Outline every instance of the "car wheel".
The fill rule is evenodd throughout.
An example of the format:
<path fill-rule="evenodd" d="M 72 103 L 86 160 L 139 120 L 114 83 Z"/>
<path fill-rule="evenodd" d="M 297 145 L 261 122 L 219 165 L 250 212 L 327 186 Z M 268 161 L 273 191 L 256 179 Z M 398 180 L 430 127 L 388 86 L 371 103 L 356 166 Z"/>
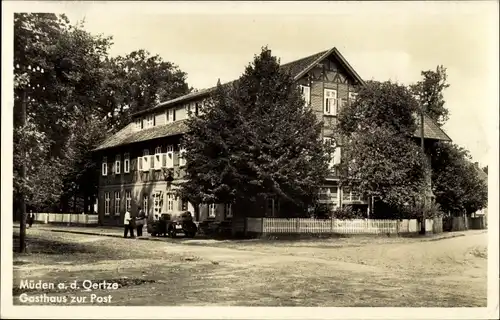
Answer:
<path fill-rule="evenodd" d="M 176 238 L 176 232 L 174 228 L 171 228 L 169 232 L 170 237 L 172 238 Z"/>

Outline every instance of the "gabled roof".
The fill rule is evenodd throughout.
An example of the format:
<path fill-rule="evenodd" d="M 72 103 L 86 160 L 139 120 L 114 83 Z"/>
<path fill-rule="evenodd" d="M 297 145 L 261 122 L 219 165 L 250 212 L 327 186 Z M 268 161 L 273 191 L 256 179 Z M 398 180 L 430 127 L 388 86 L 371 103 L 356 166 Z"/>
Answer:
<path fill-rule="evenodd" d="M 128 125 L 107 139 L 92 151 L 97 151 L 110 148 L 154 139 L 183 134 L 187 131 L 186 120 L 181 120 L 175 122 L 138 131 L 134 131 L 134 122 Z"/>
<path fill-rule="evenodd" d="M 180 135 L 186 132 L 187 128 L 185 119 L 171 123 L 139 131 L 135 131 L 133 122 L 112 136 L 107 139 L 93 151 L 96 151 L 138 142 L 171 136 Z M 297 80 L 303 76 L 323 60 L 331 55 L 336 58 L 353 78 L 363 85 L 366 83 L 363 80 L 345 59 L 335 47 L 334 48 L 311 55 L 279 66 L 282 70 L 287 72 Z M 154 110 L 184 102 L 209 96 L 217 87 L 213 87 L 185 95 L 168 101 L 163 102 L 152 108 L 135 113 L 133 116 L 150 112 Z M 424 134 L 426 139 L 451 141 L 451 138 L 430 118 L 425 115 L 424 126 Z M 229 86 L 235 83 L 237 79 L 223 84 L 223 86 Z M 420 138 L 420 130 L 418 128 L 413 136 Z"/>
<path fill-rule="evenodd" d="M 298 80 L 323 60 L 332 55 L 333 55 L 354 79 L 361 84 L 365 84 L 363 80 L 335 47 L 291 62 L 280 65 L 281 70 L 287 72 L 296 80 Z M 206 97 L 217 88 L 215 86 L 210 88 L 201 90 L 187 94 L 177 98 L 162 102 L 151 108 L 134 113 L 132 116 L 136 116 L 169 106 L 175 105 L 182 102 L 187 102 L 196 99 Z M 227 86 L 236 82 L 238 80 L 234 80 L 223 84 L 223 86 Z"/>

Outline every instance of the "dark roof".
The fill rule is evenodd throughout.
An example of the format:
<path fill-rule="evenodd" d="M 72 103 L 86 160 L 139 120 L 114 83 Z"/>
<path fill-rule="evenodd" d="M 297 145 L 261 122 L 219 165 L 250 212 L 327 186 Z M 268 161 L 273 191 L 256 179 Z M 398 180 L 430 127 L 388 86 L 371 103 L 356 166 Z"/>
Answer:
<path fill-rule="evenodd" d="M 281 65 L 280 69 L 288 73 L 297 80 L 312 69 L 315 65 L 332 54 L 337 58 L 340 63 L 344 66 L 354 79 L 356 79 L 359 83 L 363 84 L 364 82 L 360 76 L 356 72 L 349 64 L 336 48 L 334 48 L 327 50 L 290 62 Z M 177 98 L 163 102 L 151 108 L 136 112 L 131 116 L 135 116 L 147 113 L 152 111 L 158 109 L 177 104 L 181 102 L 187 102 L 194 99 L 202 98 L 207 96 L 216 89 L 216 86 L 210 88 L 201 90 L 187 94 Z M 223 84 L 223 86 L 228 86 L 236 82 L 238 80 L 234 80 Z"/>
<path fill-rule="evenodd" d="M 133 143 L 171 136 L 179 135 L 185 133 L 187 129 L 186 120 L 182 120 L 163 125 L 158 126 L 138 131 L 134 131 L 134 122 L 128 125 L 112 136 L 107 139 L 97 147 L 94 151 L 97 151 L 110 148 Z"/>
<path fill-rule="evenodd" d="M 424 119 L 424 138 L 426 139 L 446 141 L 451 141 L 451 139 L 439 126 L 434 120 L 427 116 L 425 116 Z M 414 134 L 414 137 L 420 138 L 421 136 L 420 131 L 420 127 L 419 125 Z M 419 120 L 418 123 L 420 123 Z"/>
<path fill-rule="evenodd" d="M 185 133 L 187 128 L 184 120 L 139 131 L 134 131 L 134 123 L 130 124 L 106 140 L 93 151 L 95 151 L 153 139 L 181 134 Z M 333 54 L 347 70 L 353 78 L 357 80 L 359 83 L 364 84 L 363 80 L 350 65 L 335 47 L 331 49 L 324 51 L 281 65 L 282 70 L 288 72 L 297 80 L 313 68 L 318 63 L 327 57 Z M 135 113 L 134 115 L 144 114 L 160 108 L 177 104 L 183 102 L 208 96 L 217 87 L 213 87 L 195 92 L 167 101 L 163 102 L 152 108 Z M 426 139 L 451 141 L 448 135 L 431 119 L 426 116 L 424 122 L 424 134 Z M 223 84 L 223 86 L 229 86 L 238 80 L 234 80 Z M 415 133 L 415 137 L 421 137 L 419 128 Z"/>

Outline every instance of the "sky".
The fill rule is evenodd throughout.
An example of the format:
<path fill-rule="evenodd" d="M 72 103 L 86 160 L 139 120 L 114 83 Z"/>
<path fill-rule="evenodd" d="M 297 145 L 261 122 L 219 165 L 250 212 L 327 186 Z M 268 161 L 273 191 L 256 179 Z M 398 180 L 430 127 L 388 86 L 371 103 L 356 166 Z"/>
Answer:
<path fill-rule="evenodd" d="M 73 23 L 85 18 L 85 29 L 92 33 L 113 36 L 111 55 L 124 55 L 134 50 L 144 49 L 174 63 L 187 73 L 189 85 L 199 89 L 214 86 L 219 78 L 223 82 L 238 78 L 256 53 L 266 44 L 284 63 L 324 50 L 336 47 L 364 80 L 392 80 L 407 84 L 418 81 L 422 70 L 435 69 L 438 64 L 447 67 L 449 87 L 444 94 L 450 118 L 444 128 L 453 141 L 471 152 L 472 158 L 483 166 L 489 164 L 491 152 L 498 152 L 490 136 L 498 134 L 498 1 L 448 2 L 366 2 L 236 3 L 224 2 L 220 3 L 102 2 L 65 2 L 43 4 L 43 11 L 65 13 Z"/>

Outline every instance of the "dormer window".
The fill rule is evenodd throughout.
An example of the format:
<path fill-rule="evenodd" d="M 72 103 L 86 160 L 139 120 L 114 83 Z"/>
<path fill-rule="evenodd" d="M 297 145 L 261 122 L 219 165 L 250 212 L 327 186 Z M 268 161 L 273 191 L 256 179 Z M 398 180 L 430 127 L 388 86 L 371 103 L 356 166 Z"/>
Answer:
<path fill-rule="evenodd" d="M 175 121 L 175 109 L 171 108 L 172 109 L 168 109 L 165 114 L 166 118 L 166 123 L 171 123 Z"/>
<path fill-rule="evenodd" d="M 148 115 L 146 118 L 146 127 L 149 128 L 154 127 L 155 123 L 155 119 L 154 115 Z"/>

